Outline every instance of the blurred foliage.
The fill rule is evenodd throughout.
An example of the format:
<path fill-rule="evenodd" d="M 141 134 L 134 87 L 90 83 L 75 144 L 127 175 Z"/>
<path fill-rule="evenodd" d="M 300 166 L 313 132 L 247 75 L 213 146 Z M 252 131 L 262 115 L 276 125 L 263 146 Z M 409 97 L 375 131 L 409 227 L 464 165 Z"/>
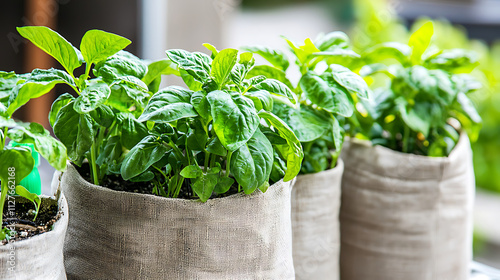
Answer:
<path fill-rule="evenodd" d="M 472 144 L 474 155 L 474 165 L 477 185 L 481 188 L 500 192 L 500 41 L 489 46 L 481 41 L 469 39 L 466 31 L 463 27 L 452 24 L 442 18 L 441 20 L 434 20 L 434 27 L 435 33 L 433 44 L 440 49 L 449 49 L 462 48 L 474 51 L 478 54 L 479 65 L 472 73 L 474 77 L 483 83 L 484 87 L 471 96 L 483 120 L 483 127 L 476 142 Z M 370 47 L 385 42 L 407 42 L 410 34 L 428 20 L 424 18 L 416 21 L 408 31 L 403 21 L 396 15 L 397 2 L 386 0 L 353 0 L 355 4 L 355 16 L 356 20 L 351 32 L 352 43 L 355 50 L 361 53 Z"/>
<path fill-rule="evenodd" d="M 277 6 L 293 4 L 300 3 L 317 2 L 320 0 L 243 0 L 237 1 L 239 0 L 227 0 L 224 2 L 241 2 L 242 7 L 261 8 L 269 8 Z"/>

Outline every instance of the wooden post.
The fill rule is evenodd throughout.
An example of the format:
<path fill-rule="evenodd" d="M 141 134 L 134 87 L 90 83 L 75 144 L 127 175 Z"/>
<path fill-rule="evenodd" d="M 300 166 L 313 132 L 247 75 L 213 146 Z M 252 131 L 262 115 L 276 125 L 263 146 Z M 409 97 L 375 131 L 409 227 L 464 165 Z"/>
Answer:
<path fill-rule="evenodd" d="M 23 19 L 26 25 L 45 26 L 55 29 L 56 25 L 56 18 L 58 10 L 58 3 L 54 0 L 26 0 L 26 18 Z M 26 120 L 30 122 L 38 122 L 47 128 L 49 127 L 48 116 L 52 102 L 54 98 L 54 94 L 52 91 L 43 96 L 32 100 L 26 104 L 24 109 Z M 49 68 L 54 67 L 55 60 L 47 54 L 31 43 L 28 43 L 25 48 L 24 52 L 25 52 L 24 68 L 26 72 L 30 72 L 36 68 L 48 69 Z"/>

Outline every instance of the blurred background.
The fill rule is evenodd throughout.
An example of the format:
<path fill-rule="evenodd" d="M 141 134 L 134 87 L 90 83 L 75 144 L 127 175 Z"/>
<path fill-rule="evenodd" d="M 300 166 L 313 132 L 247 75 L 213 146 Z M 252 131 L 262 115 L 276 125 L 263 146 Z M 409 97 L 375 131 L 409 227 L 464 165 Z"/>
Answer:
<path fill-rule="evenodd" d="M 130 39 L 133 43 L 125 49 L 144 59 L 160 59 L 165 57 L 164 50 L 171 48 L 180 48 L 192 51 L 206 51 L 201 44 L 208 42 L 220 48 L 259 44 L 282 49 L 286 47 L 281 36 L 300 42 L 319 33 L 341 30 L 348 34 L 356 51 L 361 52 L 373 44 L 390 41 L 407 42 L 410 33 L 425 17 L 436 20 L 434 41 L 441 49 L 462 48 L 474 50 L 479 54 L 481 66 L 473 74 L 486 85 L 473 97 L 483 118 L 483 128 L 478 140 L 473 144 L 477 189 L 475 212 L 474 259 L 500 269 L 500 41 L 500 0 L 255 0 L 85 0 L 3 0 L 0 15 L 0 70 L 19 73 L 28 72 L 35 68 L 61 67 L 56 62 L 18 35 L 15 27 L 27 25 L 45 25 L 56 30 L 75 46 L 79 46 L 80 39 L 87 30 L 96 28 L 119 34 Z M 28 121 L 38 122 L 49 128 L 47 118 L 51 103 L 59 95 L 67 90 L 61 86 L 49 95 L 30 101 L 16 117 Z M 48 194 L 53 170 L 46 164 L 41 167 L 41 173 L 46 186 L 44 190 Z M 178 84 L 180 80 L 171 79 L 168 84 Z"/>

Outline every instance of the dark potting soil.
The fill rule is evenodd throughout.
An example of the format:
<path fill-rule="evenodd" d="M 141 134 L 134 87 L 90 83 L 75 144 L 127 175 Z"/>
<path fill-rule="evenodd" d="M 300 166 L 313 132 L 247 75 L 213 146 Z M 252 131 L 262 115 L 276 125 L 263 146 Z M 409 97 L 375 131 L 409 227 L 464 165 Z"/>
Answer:
<path fill-rule="evenodd" d="M 102 187 L 105 187 L 116 191 L 120 191 L 136 193 L 153 195 L 160 196 L 160 195 L 153 194 L 153 190 L 154 186 L 151 182 L 136 182 L 126 181 L 119 175 L 109 175 L 101 182 L 99 182 Z M 190 199 L 197 200 L 198 198 L 193 194 L 192 190 L 189 186 L 190 184 L 190 180 L 186 179 L 183 186 L 180 191 L 178 198 L 185 199 Z M 80 167 L 74 166 L 82 177 L 88 182 L 92 183 L 90 168 L 89 164 L 85 163 Z M 238 193 L 238 189 L 237 185 L 233 184 L 228 192 L 222 194 L 218 194 L 212 193 L 211 199 L 215 198 L 219 198 L 229 196 Z"/>
<path fill-rule="evenodd" d="M 12 236 L 14 242 L 30 238 L 36 235 L 42 234 L 51 230 L 55 222 L 61 217 L 62 213 L 58 209 L 58 203 L 54 198 L 41 197 L 42 202 L 36 220 L 33 222 L 35 206 L 32 202 L 22 197 L 16 196 L 7 199 L 4 207 L 3 218 L 3 222 L 2 226 L 8 228 L 14 232 Z M 4 245 L 9 241 L 6 239 L 1 241 L 2 245 Z"/>

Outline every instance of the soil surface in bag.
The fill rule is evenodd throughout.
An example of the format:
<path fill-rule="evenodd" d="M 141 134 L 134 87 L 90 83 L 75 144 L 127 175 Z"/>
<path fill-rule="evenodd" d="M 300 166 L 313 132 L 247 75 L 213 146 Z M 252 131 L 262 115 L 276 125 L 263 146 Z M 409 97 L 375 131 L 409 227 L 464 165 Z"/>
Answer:
<path fill-rule="evenodd" d="M 15 207 L 8 201 L 14 201 L 11 199 L 7 199 L 4 207 L 3 218 L 3 226 L 6 226 L 10 229 L 15 231 L 14 241 L 18 241 L 31 238 L 36 235 L 50 231 L 55 222 L 61 217 L 62 213 L 58 211 L 58 202 L 52 198 L 42 197 L 42 201 L 39 212 L 35 221 L 33 221 L 35 208 L 34 203 L 23 197 L 15 196 L 15 203 Z M 2 245 L 5 245 L 8 241 L 6 239 L 2 241 Z"/>
<path fill-rule="evenodd" d="M 105 187 L 111 190 L 153 195 L 153 191 L 154 185 L 150 182 L 138 182 L 126 181 L 119 175 L 107 175 L 103 181 L 99 182 L 101 187 Z M 191 184 L 191 180 L 186 178 L 183 185 L 177 198 L 186 199 L 193 199 L 197 201 L 198 197 L 193 195 L 191 187 L 189 187 Z M 84 164 L 80 167 L 73 165 L 79 173 L 87 182 L 92 183 L 90 168 L 89 164 Z M 217 198 L 226 197 L 238 193 L 238 188 L 236 184 L 233 184 L 229 190 L 229 191 L 223 194 L 217 194 L 213 193 L 210 199 Z"/>

